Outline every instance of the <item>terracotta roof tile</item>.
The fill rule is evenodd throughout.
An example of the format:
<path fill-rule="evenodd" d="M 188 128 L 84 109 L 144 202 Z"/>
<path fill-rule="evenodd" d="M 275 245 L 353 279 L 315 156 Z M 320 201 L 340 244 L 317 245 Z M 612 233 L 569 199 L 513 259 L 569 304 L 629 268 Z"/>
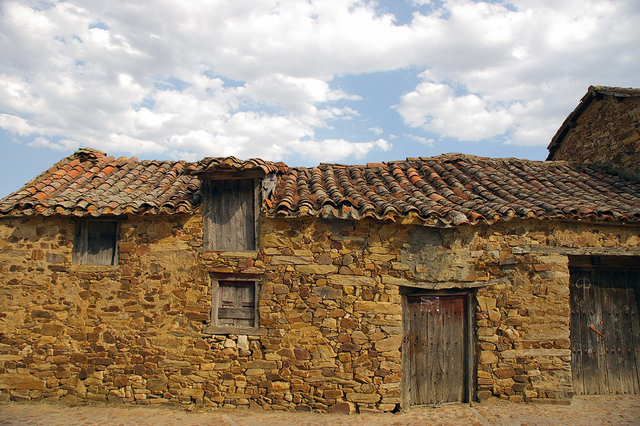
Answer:
<path fill-rule="evenodd" d="M 214 172 L 222 172 L 239 171 L 258 170 L 262 171 L 266 174 L 273 172 L 282 172 L 287 170 L 287 166 L 283 162 L 276 163 L 270 162 L 255 158 L 244 161 L 231 156 L 223 158 L 207 157 L 193 165 L 189 170 L 189 174 L 204 174 Z"/>
<path fill-rule="evenodd" d="M 514 159 L 493 159 L 457 154 L 447 154 L 438 157 L 414 159 L 371 166 L 348 166 L 324 164 L 314 168 L 290 168 L 279 180 L 269 215 L 286 217 L 315 216 L 331 218 L 359 219 L 370 217 L 380 220 L 393 220 L 414 214 L 427 223 L 445 225 L 476 224 L 482 222 L 490 224 L 515 218 L 614 220 L 640 222 L 640 184 L 604 172 L 596 168 L 562 162 L 543 162 Z"/>
<path fill-rule="evenodd" d="M 608 173 L 595 167 L 561 162 L 543 162 L 514 159 L 492 159 L 459 154 L 447 154 L 442 156 L 360 166 L 325 164 L 312 168 L 289 168 L 282 163 L 272 163 L 256 159 L 242 161 L 235 158 L 208 158 L 196 163 L 164 161 L 140 161 L 136 158 L 114 158 L 95 150 L 80 150 L 37 177 L 20 190 L 0 201 L 0 216 L 19 215 L 51 215 L 98 216 L 103 215 L 192 213 L 201 205 L 200 181 L 196 175 L 210 172 L 260 170 L 266 173 L 279 172 L 279 177 L 275 191 L 266 202 L 268 215 L 289 217 L 316 216 L 329 218 L 394 220 L 405 217 L 413 217 L 430 225 L 439 226 L 486 223 L 522 218 L 640 222 L 640 184 Z"/>
<path fill-rule="evenodd" d="M 63 215 L 88 216 L 135 214 L 168 214 L 193 212 L 200 205 L 200 182 L 197 177 L 182 173 L 190 164 L 183 161 L 139 161 L 136 157 L 129 158 L 123 157 L 116 159 L 99 151 L 85 148 L 64 159 L 28 183 L 23 188 L 0 201 L 0 216 L 15 215 Z"/>

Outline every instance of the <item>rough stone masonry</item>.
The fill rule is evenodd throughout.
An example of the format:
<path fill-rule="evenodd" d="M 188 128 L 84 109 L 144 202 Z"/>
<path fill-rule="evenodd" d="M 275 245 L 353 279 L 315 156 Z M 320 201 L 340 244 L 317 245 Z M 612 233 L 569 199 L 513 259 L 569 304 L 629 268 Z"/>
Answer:
<path fill-rule="evenodd" d="M 64 217 L 0 218 L 0 398 L 18 400 L 58 399 L 68 396 L 89 400 L 134 404 L 191 403 L 228 407 L 261 407 L 274 410 L 391 411 L 399 409 L 404 393 L 402 355 L 404 328 L 402 317 L 403 289 L 461 288 L 470 290 L 474 297 L 474 386 L 476 399 L 500 398 L 514 401 L 565 400 L 572 395 L 569 329 L 569 276 L 566 253 L 639 253 L 638 227 L 614 225 L 527 220 L 498 225 L 436 229 L 419 225 L 410 218 L 402 222 L 262 218 L 259 250 L 247 252 L 210 252 L 202 250 L 202 218 L 196 215 L 130 217 L 120 222 L 117 266 L 85 266 L 72 264 L 75 221 Z M 247 274 L 261 277 L 258 301 L 259 329 L 254 335 L 213 335 L 202 332 L 211 321 L 211 274 Z"/>

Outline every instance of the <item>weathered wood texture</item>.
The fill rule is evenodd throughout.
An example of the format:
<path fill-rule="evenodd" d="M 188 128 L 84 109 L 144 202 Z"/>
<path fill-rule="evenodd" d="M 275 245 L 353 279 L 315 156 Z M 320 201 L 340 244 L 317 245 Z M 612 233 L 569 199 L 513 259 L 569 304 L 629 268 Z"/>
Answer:
<path fill-rule="evenodd" d="M 571 340 L 573 381 L 574 391 L 579 394 L 640 394 L 640 389 L 640 328 L 638 310 L 640 297 L 640 270 L 579 267 L 571 266 Z"/>
<path fill-rule="evenodd" d="M 114 265 L 116 258 L 116 246 L 118 225 L 116 221 L 81 221 L 76 224 L 76 230 L 73 260 L 75 264 L 92 265 Z"/>
<path fill-rule="evenodd" d="M 409 310 L 409 348 L 411 404 L 415 405 L 428 404 L 436 404 L 444 402 L 463 401 L 465 397 L 465 372 L 466 368 L 465 333 L 466 316 L 465 312 L 467 296 L 463 295 L 453 295 L 451 296 L 410 296 L 408 300 Z"/>
<path fill-rule="evenodd" d="M 255 282 L 233 281 L 219 281 L 220 297 L 220 305 L 218 311 L 219 325 L 250 326 L 254 326 L 255 310 Z"/>
<path fill-rule="evenodd" d="M 257 308 L 258 280 L 243 279 L 235 277 L 226 277 L 211 275 L 212 284 L 211 329 L 217 332 L 232 332 L 235 330 L 247 330 L 257 327 Z"/>
<path fill-rule="evenodd" d="M 257 179 L 234 179 L 230 180 L 206 180 L 203 185 L 204 233 L 204 246 L 206 250 L 217 251 L 231 251 L 252 250 L 256 249 L 257 222 L 256 207 L 260 204 L 256 201 L 257 193 Z"/>

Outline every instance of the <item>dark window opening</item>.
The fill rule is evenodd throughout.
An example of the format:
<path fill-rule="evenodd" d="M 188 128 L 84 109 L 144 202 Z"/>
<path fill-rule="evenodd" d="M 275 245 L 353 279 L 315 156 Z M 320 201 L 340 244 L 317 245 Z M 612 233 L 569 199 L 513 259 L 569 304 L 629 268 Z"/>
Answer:
<path fill-rule="evenodd" d="M 115 265 L 117 262 L 117 252 L 116 248 L 117 244 L 118 221 L 98 221 L 88 220 L 79 222 L 76 225 L 75 239 L 73 259 L 73 264 L 88 265 Z"/>

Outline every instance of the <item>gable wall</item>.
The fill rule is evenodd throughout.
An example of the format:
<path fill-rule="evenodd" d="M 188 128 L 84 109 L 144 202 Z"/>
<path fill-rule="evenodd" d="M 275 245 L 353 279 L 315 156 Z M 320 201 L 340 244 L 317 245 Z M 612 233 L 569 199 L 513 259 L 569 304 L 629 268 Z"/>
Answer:
<path fill-rule="evenodd" d="M 121 222 L 118 267 L 72 266 L 73 222 L 65 218 L 5 219 L 0 221 L 0 393 L 4 399 L 76 398 L 144 404 L 171 402 L 247 407 L 256 404 L 269 409 L 394 410 L 403 402 L 402 355 L 402 292 L 420 282 L 423 288 L 473 288 L 476 307 L 476 398 L 500 397 L 514 400 L 567 399 L 571 391 L 567 257 L 553 251 L 560 247 L 595 247 L 602 251 L 640 251 L 639 227 L 523 222 L 487 227 L 439 229 L 364 221 L 262 219 L 261 251 L 229 253 L 202 252 L 202 217 L 175 216 L 135 218 Z M 261 332 L 253 336 L 212 336 L 201 333 L 208 322 L 211 298 L 209 273 L 263 273 L 260 295 Z M 550 254 L 532 253 L 527 246 L 548 247 Z"/>
<path fill-rule="evenodd" d="M 590 162 L 602 165 L 608 164 L 640 174 L 640 97 L 620 98 L 615 98 L 611 96 L 605 96 L 600 100 L 593 100 L 576 121 L 576 126 L 568 131 L 558 148 L 549 159 L 582 162 Z"/>

